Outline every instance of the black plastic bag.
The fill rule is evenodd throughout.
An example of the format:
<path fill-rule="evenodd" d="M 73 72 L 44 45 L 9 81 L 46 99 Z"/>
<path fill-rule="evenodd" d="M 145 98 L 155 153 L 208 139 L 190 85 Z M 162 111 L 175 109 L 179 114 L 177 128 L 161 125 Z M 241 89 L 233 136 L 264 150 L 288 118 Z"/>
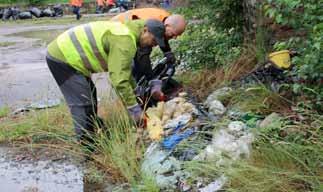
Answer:
<path fill-rule="evenodd" d="M 36 17 L 38 18 L 42 16 L 42 14 L 41 10 L 35 7 L 33 7 L 30 9 L 30 13 Z"/>
<path fill-rule="evenodd" d="M 4 10 L 2 9 L 0 9 L 0 18 L 4 17 L 3 16 Z"/>
<path fill-rule="evenodd" d="M 20 12 L 20 9 L 16 7 L 14 7 L 10 10 L 12 11 L 12 16 L 13 20 L 17 20 Z"/>
<path fill-rule="evenodd" d="M 42 16 L 45 17 L 53 17 L 54 15 L 54 13 L 50 8 L 46 8 L 46 9 L 42 11 Z"/>
<path fill-rule="evenodd" d="M 63 9 L 61 5 L 59 4 L 55 5 L 53 8 L 54 12 L 54 16 L 57 17 L 62 17 L 63 15 Z"/>
<path fill-rule="evenodd" d="M 21 12 L 20 14 L 19 12 L 18 18 L 21 19 L 32 19 L 32 14 L 29 12 Z"/>
<path fill-rule="evenodd" d="M 5 9 L 3 13 L 2 20 L 9 20 L 12 15 L 12 11 L 11 8 L 6 8 L 8 9 Z"/>

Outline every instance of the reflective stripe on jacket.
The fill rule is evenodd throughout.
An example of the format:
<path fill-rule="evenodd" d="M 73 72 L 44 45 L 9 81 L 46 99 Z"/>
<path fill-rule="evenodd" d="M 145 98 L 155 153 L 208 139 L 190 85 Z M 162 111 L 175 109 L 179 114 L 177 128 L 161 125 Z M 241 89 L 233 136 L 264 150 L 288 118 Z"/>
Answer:
<path fill-rule="evenodd" d="M 102 38 L 105 33 L 108 32 L 115 35 L 125 35 L 130 36 L 133 41 L 132 43 L 136 46 L 136 40 L 135 36 L 131 32 L 126 25 L 117 22 L 99 21 L 97 22 L 93 22 L 75 27 L 67 31 L 60 35 L 57 39 L 58 46 L 60 50 L 63 54 L 67 62 L 71 65 L 76 69 L 86 75 L 88 75 L 93 72 L 99 72 L 108 71 L 107 62 L 108 64 L 108 53 L 104 50 L 104 46 L 102 43 Z"/>

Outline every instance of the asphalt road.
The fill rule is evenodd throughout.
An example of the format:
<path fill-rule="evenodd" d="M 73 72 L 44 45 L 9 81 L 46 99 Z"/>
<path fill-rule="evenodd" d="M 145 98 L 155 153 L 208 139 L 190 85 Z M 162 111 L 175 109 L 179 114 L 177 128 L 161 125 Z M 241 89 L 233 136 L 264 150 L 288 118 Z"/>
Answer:
<path fill-rule="evenodd" d="M 63 30 L 74 26 L 73 24 L 55 25 L 33 25 L 11 24 L 7 26 L 3 24 L 0 28 L 0 44 L 8 44 L 5 46 L 0 46 L 0 107 L 7 106 L 14 109 L 19 108 L 34 102 L 43 101 L 50 99 L 63 98 L 53 78 L 50 73 L 45 60 L 46 50 L 46 43 L 39 43 L 40 39 L 22 37 L 20 36 L 12 36 L 12 34 L 22 32 L 48 30 Z M 99 74 L 92 77 L 97 86 L 99 95 L 104 94 L 109 88 L 105 74 Z"/>

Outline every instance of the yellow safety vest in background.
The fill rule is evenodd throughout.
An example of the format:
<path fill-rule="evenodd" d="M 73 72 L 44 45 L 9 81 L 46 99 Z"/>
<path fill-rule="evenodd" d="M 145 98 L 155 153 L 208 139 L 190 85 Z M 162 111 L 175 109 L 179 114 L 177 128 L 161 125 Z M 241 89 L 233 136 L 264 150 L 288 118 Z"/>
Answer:
<path fill-rule="evenodd" d="M 108 31 L 115 35 L 129 35 L 132 39 L 136 48 L 136 42 L 135 35 L 131 33 L 131 32 L 127 26 L 119 22 L 101 21 L 96 22 L 92 22 L 88 24 L 84 24 L 70 29 L 58 36 L 57 40 L 58 46 L 65 58 L 67 62 L 71 65 L 76 69 L 86 75 L 89 75 L 94 72 L 99 72 L 108 71 L 108 53 L 104 51 L 104 46 L 102 43 L 102 38 L 104 34 Z"/>

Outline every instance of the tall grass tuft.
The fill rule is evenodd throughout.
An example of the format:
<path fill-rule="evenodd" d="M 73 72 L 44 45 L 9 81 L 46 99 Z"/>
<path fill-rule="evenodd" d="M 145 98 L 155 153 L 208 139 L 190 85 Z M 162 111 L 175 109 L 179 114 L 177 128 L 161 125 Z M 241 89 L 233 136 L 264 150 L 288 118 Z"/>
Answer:
<path fill-rule="evenodd" d="M 188 71 L 176 78 L 180 81 L 189 89 L 190 89 L 193 95 L 200 101 L 204 99 L 209 95 L 212 90 L 230 83 L 235 80 L 237 80 L 252 71 L 257 64 L 257 60 L 255 56 L 255 48 L 250 46 L 246 47 L 240 57 L 234 62 L 230 64 L 213 69 L 205 69 L 198 71 Z"/>
<path fill-rule="evenodd" d="M 101 110 L 104 115 L 106 129 L 103 129 L 97 133 L 94 137 L 95 147 L 97 154 L 93 156 L 94 161 L 98 163 L 112 175 L 115 180 L 119 182 L 127 182 L 132 185 L 136 183 L 140 177 L 140 158 L 143 152 L 143 146 L 137 141 L 141 139 L 137 137 L 137 129 L 133 122 L 129 117 L 127 111 L 119 100 L 113 99 L 115 97 L 109 97 L 103 100 L 105 101 Z"/>

